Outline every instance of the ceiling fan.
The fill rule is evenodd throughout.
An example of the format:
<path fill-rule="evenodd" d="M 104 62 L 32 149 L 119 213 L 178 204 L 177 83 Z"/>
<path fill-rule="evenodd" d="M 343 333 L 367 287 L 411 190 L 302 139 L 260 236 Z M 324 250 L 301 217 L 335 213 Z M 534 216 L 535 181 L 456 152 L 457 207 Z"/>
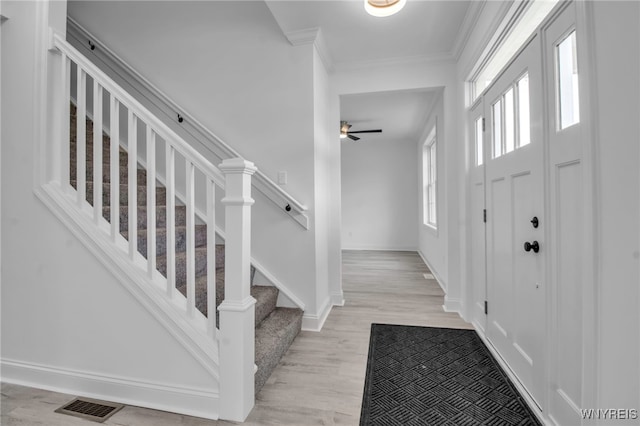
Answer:
<path fill-rule="evenodd" d="M 341 121 L 340 130 L 340 139 L 348 138 L 354 141 L 360 140 L 360 138 L 356 136 L 353 136 L 353 134 L 368 133 L 382 133 L 381 129 L 364 130 L 358 131 L 348 131 L 353 126 L 346 121 Z"/>

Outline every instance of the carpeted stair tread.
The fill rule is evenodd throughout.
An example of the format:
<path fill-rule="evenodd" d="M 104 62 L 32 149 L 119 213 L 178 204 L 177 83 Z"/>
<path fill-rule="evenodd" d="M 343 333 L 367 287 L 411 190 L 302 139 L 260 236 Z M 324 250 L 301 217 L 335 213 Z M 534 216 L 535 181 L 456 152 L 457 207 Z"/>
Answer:
<path fill-rule="evenodd" d="M 284 308 L 278 307 L 256 327 L 255 334 L 255 362 L 258 367 L 258 370 L 255 375 L 255 386 L 256 394 L 261 389 L 301 329 L 302 319 L 303 312 L 299 309 L 293 308 Z"/>
<path fill-rule="evenodd" d="M 207 246 L 203 247 L 198 247 L 194 249 L 195 259 L 195 277 L 201 277 L 206 275 L 207 259 Z M 175 256 L 176 260 L 176 287 L 186 284 L 186 252 L 177 252 Z M 167 259 L 166 254 L 158 256 L 156 261 L 158 270 L 162 275 L 166 277 L 167 269 Z M 223 249 L 220 245 L 216 245 L 216 270 L 219 269 L 224 268 L 224 263 L 218 261 L 218 258 L 222 256 L 220 253 Z"/>
<path fill-rule="evenodd" d="M 102 161 L 103 167 L 110 167 L 110 148 L 108 144 L 105 146 L 103 143 L 102 157 Z M 128 167 L 128 153 L 120 147 L 119 152 L 119 167 Z M 70 164 L 71 168 L 75 168 L 77 162 L 77 158 L 75 144 L 73 144 L 70 153 Z M 86 149 L 86 159 L 89 163 L 86 165 L 88 166 L 92 163 L 93 159 L 93 144 L 87 144 Z"/>
<path fill-rule="evenodd" d="M 255 319 L 256 326 L 275 309 L 275 301 L 277 300 L 278 292 L 277 288 L 268 286 L 251 286 L 251 294 L 256 300 L 255 310 L 256 314 Z M 196 308 L 206 316 L 208 311 L 207 306 L 207 276 L 196 277 L 195 294 Z M 216 308 L 221 304 L 224 299 L 224 268 L 217 268 L 216 273 Z M 182 284 L 176 287 L 186 298 L 186 284 Z M 216 323 L 219 324 L 219 316 L 217 316 Z"/>
<path fill-rule="evenodd" d="M 128 182 L 128 168 L 123 166 L 119 170 L 119 182 L 122 183 Z M 137 183 L 146 182 L 146 169 L 137 168 Z M 102 182 L 110 182 L 111 178 L 110 169 L 109 167 L 103 167 L 102 172 Z M 93 168 L 89 166 L 90 163 L 86 166 L 85 177 L 87 181 L 93 181 Z M 77 180 L 77 169 L 74 164 L 70 171 L 70 180 Z"/>
<path fill-rule="evenodd" d="M 255 312 L 255 325 L 259 324 L 276 309 L 276 305 L 279 292 L 277 288 L 272 286 L 261 286 L 255 285 L 251 287 L 251 295 L 256 299 Z"/>
<path fill-rule="evenodd" d="M 207 297 L 207 276 L 196 277 L 195 286 L 195 303 L 196 307 L 202 314 L 206 316 L 208 315 Z M 223 297 L 222 295 L 224 287 L 224 268 L 216 268 L 216 308 L 221 302 Z M 175 288 L 186 298 L 186 283 L 182 283 Z M 216 324 L 218 324 L 219 318 L 216 310 Z"/>
<path fill-rule="evenodd" d="M 166 240 L 167 231 L 165 227 L 161 227 L 156 229 L 156 253 L 158 256 L 165 255 L 167 247 Z M 175 229 L 176 252 L 182 252 L 186 250 L 186 226 L 177 226 Z M 205 247 L 207 244 L 207 234 L 206 225 L 195 225 L 195 230 L 194 234 L 195 240 L 195 247 Z M 146 259 L 147 253 L 148 234 L 147 229 L 138 229 L 138 250 Z M 120 233 L 128 240 L 128 231 L 124 231 Z"/>
<path fill-rule="evenodd" d="M 143 185 L 137 185 L 137 197 L 138 205 L 142 206 L 146 206 L 147 202 L 147 186 L 146 183 Z M 156 205 L 162 205 L 166 204 L 166 188 L 157 182 L 156 183 Z M 122 207 L 128 205 L 128 185 L 122 182 L 119 186 L 119 203 Z M 103 190 L 102 197 L 104 206 L 110 205 L 110 194 L 111 184 L 108 182 L 103 183 Z M 93 181 L 87 181 L 86 186 L 87 200 L 93 206 Z M 70 185 L 75 189 L 77 184 L 75 180 L 70 181 Z"/>
<path fill-rule="evenodd" d="M 167 210 L 165 205 L 158 205 L 156 208 L 156 226 L 159 228 L 166 227 L 166 212 Z M 138 216 L 137 225 L 138 229 L 147 229 L 147 206 L 138 206 L 137 209 Z M 176 226 L 186 226 L 186 206 L 175 206 L 175 222 Z M 120 216 L 120 232 L 128 230 L 128 206 L 119 206 Z M 103 217 L 108 220 L 110 220 L 111 206 L 103 206 Z"/>

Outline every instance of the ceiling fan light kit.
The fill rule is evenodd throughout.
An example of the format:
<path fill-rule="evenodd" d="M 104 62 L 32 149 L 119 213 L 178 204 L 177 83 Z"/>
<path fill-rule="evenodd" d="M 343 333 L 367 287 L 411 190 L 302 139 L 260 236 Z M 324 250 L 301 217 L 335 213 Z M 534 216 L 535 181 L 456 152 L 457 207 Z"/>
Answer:
<path fill-rule="evenodd" d="M 405 5 L 407 0 L 364 0 L 364 7 L 367 13 L 373 16 L 378 17 L 386 17 L 395 14 L 401 10 Z"/>
<path fill-rule="evenodd" d="M 352 127 L 347 121 L 341 121 L 340 128 L 340 139 L 348 138 L 354 141 L 360 140 L 359 137 L 352 135 L 355 133 L 382 133 L 382 129 L 377 129 L 357 131 L 348 131 Z"/>

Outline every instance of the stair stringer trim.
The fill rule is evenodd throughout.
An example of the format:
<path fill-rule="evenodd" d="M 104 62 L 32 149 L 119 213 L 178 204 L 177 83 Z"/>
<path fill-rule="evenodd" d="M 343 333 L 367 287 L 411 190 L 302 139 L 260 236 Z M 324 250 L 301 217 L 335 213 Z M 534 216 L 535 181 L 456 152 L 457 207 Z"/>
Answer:
<path fill-rule="evenodd" d="M 219 354 L 217 342 L 207 336 L 204 330 L 199 330 L 178 312 L 169 300 L 161 294 L 161 290 L 146 276 L 146 272 L 131 263 L 127 254 L 110 241 L 106 232 L 108 223 L 102 219 L 104 227 L 100 228 L 94 223 L 88 207 L 85 212 L 78 211 L 75 201 L 63 191 L 58 182 L 51 182 L 34 189 L 34 193 L 49 209 L 96 258 L 100 261 L 117 280 L 191 355 L 219 383 Z"/>

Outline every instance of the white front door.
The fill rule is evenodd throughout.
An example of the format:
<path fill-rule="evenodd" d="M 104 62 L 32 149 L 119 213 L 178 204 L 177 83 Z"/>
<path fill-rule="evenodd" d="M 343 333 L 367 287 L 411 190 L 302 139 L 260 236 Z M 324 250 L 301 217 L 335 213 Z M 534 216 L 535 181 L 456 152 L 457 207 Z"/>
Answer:
<path fill-rule="evenodd" d="M 486 336 L 537 404 L 542 407 L 544 390 L 545 312 L 544 252 L 547 248 L 544 238 L 546 219 L 544 215 L 543 172 L 542 85 L 540 39 L 536 34 L 484 94 L 484 115 L 486 122 L 485 142 L 486 156 L 485 171 L 486 175 L 487 243 L 487 295 L 488 305 Z"/>

